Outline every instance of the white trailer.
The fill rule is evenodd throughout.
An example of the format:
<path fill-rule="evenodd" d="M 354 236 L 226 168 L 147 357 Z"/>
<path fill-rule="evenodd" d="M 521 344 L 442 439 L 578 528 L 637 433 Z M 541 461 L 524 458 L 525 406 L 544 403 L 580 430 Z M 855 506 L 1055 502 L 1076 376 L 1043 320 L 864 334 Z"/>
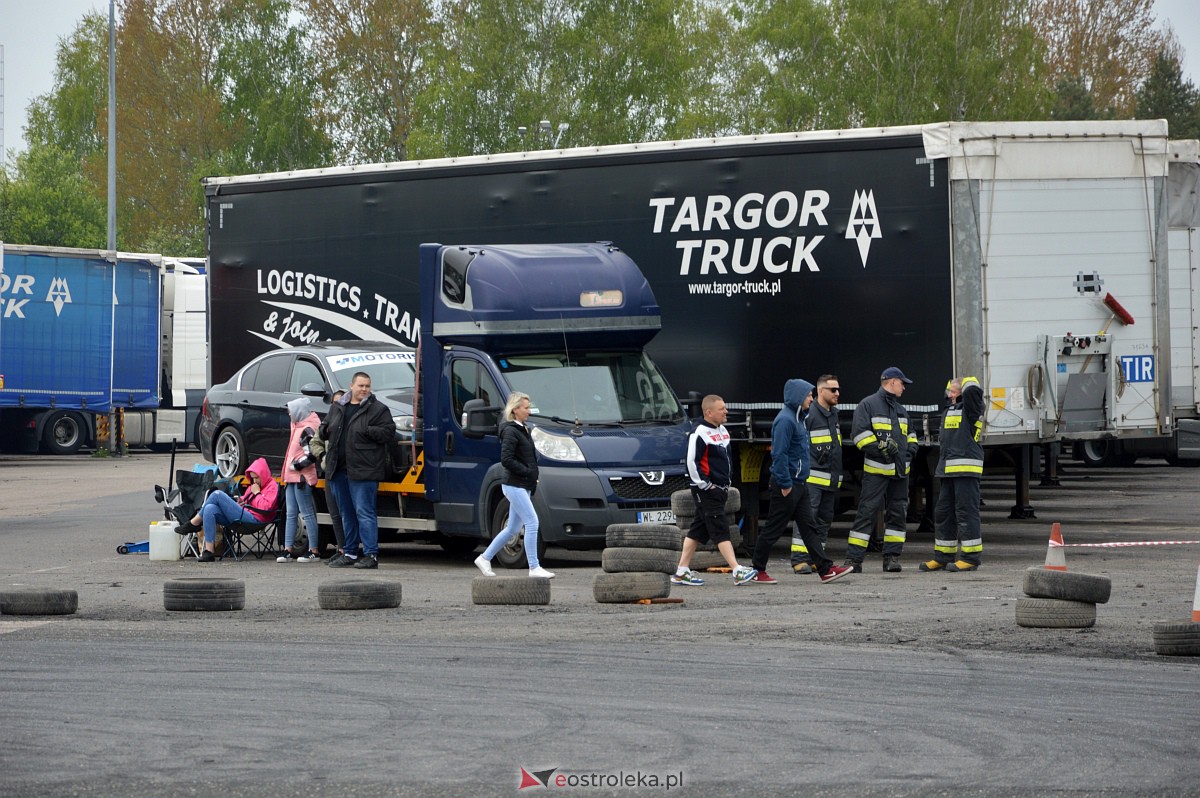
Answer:
<path fill-rule="evenodd" d="M 1167 292 L 1165 207 L 1167 134 L 1165 121 L 1048 123 L 954 123 L 926 128 L 926 150 L 931 158 L 948 158 L 951 196 L 956 372 L 978 374 L 990 394 L 985 433 L 987 444 L 1031 443 L 1158 434 L 1169 422 L 1170 351 L 1167 315 L 1159 311 Z"/>

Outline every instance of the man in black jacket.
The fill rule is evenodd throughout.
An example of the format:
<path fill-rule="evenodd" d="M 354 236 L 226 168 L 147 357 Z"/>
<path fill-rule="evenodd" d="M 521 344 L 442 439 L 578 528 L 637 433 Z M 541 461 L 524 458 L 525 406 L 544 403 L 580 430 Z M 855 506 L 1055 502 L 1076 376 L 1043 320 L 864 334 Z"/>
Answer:
<path fill-rule="evenodd" d="M 378 482 L 387 478 L 387 445 L 394 439 L 396 428 L 389 409 L 371 394 L 371 377 L 364 372 L 356 372 L 348 393 L 332 405 L 321 427 L 321 435 L 327 443 L 326 478 L 335 494 L 345 532 L 344 553 L 328 562 L 331 567 L 377 568 L 378 548 L 378 522 L 376 508 Z M 361 540 L 363 556 L 358 558 L 358 548 Z"/>

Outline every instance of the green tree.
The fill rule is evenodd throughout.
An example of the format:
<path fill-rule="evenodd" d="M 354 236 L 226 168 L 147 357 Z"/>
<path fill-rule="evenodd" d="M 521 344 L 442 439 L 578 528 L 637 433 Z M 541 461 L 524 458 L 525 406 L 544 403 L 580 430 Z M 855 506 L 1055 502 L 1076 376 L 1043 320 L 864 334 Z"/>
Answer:
<path fill-rule="evenodd" d="M 431 49 L 429 66 L 432 76 L 417 99 L 422 126 L 413 139 L 413 157 L 459 156 L 542 148 L 548 145 L 538 128 L 539 120 L 567 121 L 569 100 L 558 49 L 566 31 L 577 19 L 568 0 L 453 0 L 445 4 L 436 23 L 441 33 L 437 46 Z M 573 124 L 569 142 L 583 141 L 581 124 Z"/>
<path fill-rule="evenodd" d="M 1081 76 L 1076 75 L 1061 78 L 1055 86 L 1054 102 L 1050 112 L 1051 118 L 1055 120 L 1088 120 L 1113 118 L 1113 109 L 1099 109 L 1085 79 Z"/>
<path fill-rule="evenodd" d="M 743 0 L 732 5 L 728 17 L 731 27 L 725 39 L 727 71 L 714 89 L 732 113 L 730 121 L 736 132 L 749 134 L 842 127 L 850 125 L 849 93 L 841 89 L 851 72 L 846 53 L 846 42 L 838 29 L 834 6 L 822 0 Z"/>
<path fill-rule="evenodd" d="M 69 36 L 59 40 L 57 45 L 54 88 L 48 93 L 35 98 L 30 104 L 27 115 L 26 139 L 31 145 L 38 144 L 50 145 L 83 158 L 106 152 L 106 130 L 99 114 L 107 104 L 108 84 L 108 17 L 90 11 L 83 16 Z"/>
<path fill-rule="evenodd" d="M 318 118 L 318 89 L 312 77 L 316 67 L 311 50 L 306 47 L 306 29 L 289 24 L 290 0 L 243 0 L 228 3 L 221 11 L 222 38 L 216 61 L 215 82 L 223 90 L 222 113 L 232 134 L 214 167 L 234 174 L 291 170 L 329 165 L 333 158 L 333 145 Z"/>
<path fill-rule="evenodd" d="M 417 97 L 426 89 L 431 76 L 429 64 L 439 33 L 427 0 L 305 0 L 304 9 L 311 25 L 314 62 L 322 91 L 321 99 L 340 161 L 350 163 L 405 160 L 408 156 L 408 140 L 417 126 Z"/>
<path fill-rule="evenodd" d="M 849 73 L 841 88 L 849 93 L 850 123 L 855 126 L 899 125 L 963 119 L 1029 119 L 1044 115 L 1050 99 L 1041 75 L 1041 45 L 1028 25 L 1027 3 L 1023 0 L 831 0 Z"/>
<path fill-rule="evenodd" d="M 22 244 L 87 248 L 102 248 L 106 242 L 106 210 L 103 200 L 97 197 L 93 186 L 80 168 L 80 161 L 76 154 L 51 144 L 36 142 L 30 144 L 27 150 L 16 157 L 12 177 L 0 173 L 0 240 Z"/>
<path fill-rule="evenodd" d="M 1179 59 L 1168 52 L 1160 52 L 1155 60 L 1151 74 L 1138 90 L 1136 97 L 1137 102 L 1136 113 L 1138 118 L 1147 119 L 1162 118 L 1168 120 L 1168 129 L 1173 139 L 1200 139 L 1200 94 L 1190 80 L 1184 81 Z"/>
<path fill-rule="evenodd" d="M 555 74 L 562 74 L 562 81 L 550 86 L 572 127 L 567 139 L 573 143 L 596 145 L 659 140 L 677 131 L 688 99 L 700 83 L 704 60 L 692 39 L 695 4 L 681 0 L 586 0 L 577 4 L 579 15 L 574 25 L 564 28 L 554 50 Z"/>
<path fill-rule="evenodd" d="M 1156 29 L 1153 14 L 1153 0 L 1032 0 L 1030 24 L 1046 45 L 1046 63 L 1048 83 L 1052 85 L 1078 77 L 1087 86 L 1097 110 L 1111 109 L 1116 117 L 1127 118 L 1135 111 L 1137 87 L 1149 77 L 1156 53 L 1164 50 L 1177 55 L 1179 46 L 1171 31 Z"/>

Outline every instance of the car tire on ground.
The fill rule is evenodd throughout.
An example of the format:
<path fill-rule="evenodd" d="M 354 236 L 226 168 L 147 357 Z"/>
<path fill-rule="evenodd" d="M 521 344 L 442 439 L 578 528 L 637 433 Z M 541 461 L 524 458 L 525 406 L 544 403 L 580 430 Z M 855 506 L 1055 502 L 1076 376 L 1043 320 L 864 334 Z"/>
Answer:
<path fill-rule="evenodd" d="M 655 572 L 629 572 L 625 573 L 609 573 L 597 574 L 593 580 L 593 593 L 596 603 L 624 603 L 646 599 L 663 598 L 669 596 L 671 585 L 667 574 Z"/>
<path fill-rule="evenodd" d="M 230 578 L 192 577 L 183 577 L 169 580 L 164 583 L 163 599 L 165 609 L 169 611 L 231 611 L 245 609 L 245 583 L 241 580 Z"/>
<path fill-rule="evenodd" d="M 677 526 L 642 524 L 612 524 L 606 528 L 606 545 L 611 548 L 634 547 L 680 551 L 682 544 L 682 540 Z"/>
<path fill-rule="evenodd" d="M 682 515 L 695 516 L 695 501 L 692 496 L 690 489 L 673 492 L 671 496 L 671 509 L 677 516 Z M 741 501 L 739 488 L 730 487 L 727 494 L 725 508 L 726 514 L 735 514 L 741 510 Z"/>
<path fill-rule="evenodd" d="M 477 605 L 546 605 L 550 603 L 550 579 L 538 577 L 481 577 L 473 578 L 471 588 L 472 602 Z"/>
<path fill-rule="evenodd" d="M 1200 623 L 1188 621 L 1168 621 L 1164 620 L 1153 622 L 1153 636 L 1155 652 L 1160 655 L 1177 656 L 1200 656 Z"/>
<path fill-rule="evenodd" d="M 680 556 L 673 550 L 653 548 L 619 547 L 605 549 L 602 554 L 602 570 L 607 573 L 654 572 L 669 574 L 675 573 Z"/>
<path fill-rule="evenodd" d="M 11 590 L 0 591 L 0 614 L 7 615 L 67 615 L 76 613 L 78 605 L 78 596 L 75 590 L 44 588 L 24 588 Z"/>
<path fill-rule="evenodd" d="M 1096 605 L 1092 603 L 1048 598 L 1022 598 L 1017 601 L 1015 613 L 1018 626 L 1036 628 L 1088 628 L 1094 626 L 1096 618 Z"/>
<path fill-rule="evenodd" d="M 728 567 L 724 558 L 719 552 L 713 551 L 697 551 L 691 559 L 690 568 L 696 571 L 704 571 L 709 568 L 713 568 Z"/>
<path fill-rule="evenodd" d="M 1036 567 L 1026 569 L 1023 582 L 1023 592 L 1028 596 L 1038 598 L 1057 599 L 1098 604 L 1106 603 L 1110 599 L 1111 589 L 1111 581 L 1109 577 L 1082 573 L 1061 571 Z"/>
<path fill-rule="evenodd" d="M 318 586 L 318 603 L 321 609 L 330 610 L 363 610 L 395 608 L 401 605 L 402 591 L 401 582 L 370 579 L 329 580 Z"/>
<path fill-rule="evenodd" d="M 743 541 L 741 529 L 733 515 L 727 514 L 727 519 L 731 543 L 735 550 L 741 548 Z M 677 516 L 677 524 L 682 546 L 682 541 L 694 519 L 694 515 Z M 698 550 L 712 552 L 718 551 L 716 545 L 711 542 L 699 545 Z"/>

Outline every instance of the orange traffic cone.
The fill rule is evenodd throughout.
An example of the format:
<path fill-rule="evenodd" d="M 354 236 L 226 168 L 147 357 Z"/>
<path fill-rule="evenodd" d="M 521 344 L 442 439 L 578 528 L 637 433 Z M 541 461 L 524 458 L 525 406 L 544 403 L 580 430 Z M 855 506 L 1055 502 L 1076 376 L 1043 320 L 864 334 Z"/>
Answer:
<path fill-rule="evenodd" d="M 1064 544 L 1059 523 L 1055 522 L 1052 526 L 1052 530 L 1048 545 L 1048 549 L 1045 561 L 1044 568 L 1052 570 L 1066 571 L 1065 553 L 1063 548 Z"/>
<path fill-rule="evenodd" d="M 1198 568 L 1196 588 L 1193 605 L 1192 618 L 1192 622 L 1200 624 L 1200 568 Z"/>

